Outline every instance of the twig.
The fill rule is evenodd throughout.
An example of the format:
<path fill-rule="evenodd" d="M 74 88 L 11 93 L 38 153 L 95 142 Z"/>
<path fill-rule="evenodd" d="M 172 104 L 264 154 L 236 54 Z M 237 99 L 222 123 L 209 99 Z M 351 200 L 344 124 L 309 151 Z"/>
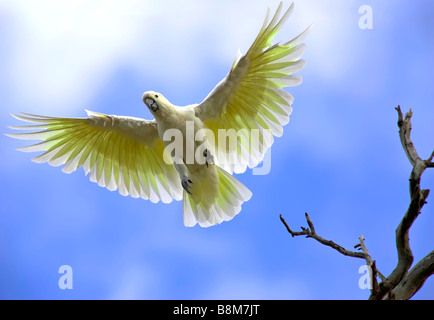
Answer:
<path fill-rule="evenodd" d="M 365 254 L 360 252 L 356 252 L 348 250 L 330 240 L 327 240 L 321 237 L 316 233 L 314 227 L 313 229 L 313 224 L 308 214 L 306 212 L 305 215 L 309 228 L 301 227 L 302 231 L 292 231 L 285 220 L 281 214 L 280 219 L 286 227 L 288 231 L 292 236 L 291 237 L 304 235 L 308 238 L 312 238 L 324 245 L 328 246 L 336 250 L 342 254 L 348 256 L 365 259 Z"/>
<path fill-rule="evenodd" d="M 413 167 L 409 181 L 410 196 L 411 198 L 409 206 L 405 214 L 396 230 L 396 245 L 398 256 L 398 262 L 396 267 L 388 277 L 380 283 L 378 294 L 369 298 L 372 299 L 382 299 L 401 282 L 406 275 L 412 264 L 414 259 L 409 242 L 409 230 L 419 214 L 429 194 L 429 189 L 420 189 L 420 182 L 421 176 L 427 167 L 431 167 L 434 155 L 434 151 L 427 160 L 422 160 L 418 155 L 410 138 L 412 111 L 407 112 L 404 119 L 400 106 L 396 108 L 398 115 L 398 119 L 399 135 L 401 143 L 408 158 Z"/>
<path fill-rule="evenodd" d="M 309 228 L 301 227 L 302 231 L 293 231 L 288 225 L 281 214 L 280 219 L 292 237 L 297 236 L 304 235 L 308 238 L 312 238 L 323 244 L 332 248 L 344 255 L 354 257 L 365 259 L 367 264 L 370 268 L 371 278 L 371 295 L 369 299 L 409 299 L 419 290 L 427 278 L 434 273 L 434 250 L 430 253 L 418 263 L 409 271 L 413 261 L 413 256 L 410 248 L 408 232 L 414 222 L 420 213 L 423 206 L 429 194 L 429 189 L 420 189 L 420 182 L 421 176 L 427 167 L 434 167 L 434 150 L 427 160 L 422 160 L 417 153 L 413 143 L 410 138 L 412 111 L 407 112 L 404 118 L 403 114 L 399 105 L 396 109 L 398 113 L 398 123 L 400 140 L 408 159 L 413 167 L 409 181 L 410 196 L 411 200 L 407 211 L 401 221 L 396 230 L 396 245 L 398 253 L 398 262 L 396 267 L 388 277 L 383 276 L 376 267 L 376 262 L 371 258 L 365 245 L 363 236 L 359 236 L 359 243 L 353 247 L 363 252 L 356 252 L 348 250 L 330 240 L 326 240 L 318 235 L 308 214 L 306 212 L 305 217 Z M 381 279 L 381 284 L 377 283 L 377 276 Z"/>
<path fill-rule="evenodd" d="M 306 212 L 305 217 L 309 228 L 301 227 L 302 231 L 293 231 L 289 226 L 281 214 L 280 219 L 285 226 L 287 230 L 292 236 L 292 237 L 304 235 L 308 238 L 312 238 L 324 245 L 328 246 L 334 249 L 343 255 L 353 257 L 365 259 L 367 264 L 370 269 L 371 283 L 371 290 L 372 294 L 376 294 L 378 290 L 377 274 L 382 280 L 386 278 L 380 273 L 376 267 L 376 263 L 372 259 L 369 254 L 364 243 L 364 236 L 359 237 L 359 243 L 353 247 L 358 248 L 362 250 L 362 252 L 350 251 L 330 240 L 327 240 L 319 236 L 316 232 L 312 222 L 308 214 Z"/>

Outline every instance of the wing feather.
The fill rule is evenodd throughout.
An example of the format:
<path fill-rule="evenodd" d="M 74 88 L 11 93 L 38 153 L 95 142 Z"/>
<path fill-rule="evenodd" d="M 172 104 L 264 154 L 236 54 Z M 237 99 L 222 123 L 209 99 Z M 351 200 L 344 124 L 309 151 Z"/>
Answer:
<path fill-rule="evenodd" d="M 63 118 L 49 117 L 23 113 L 19 115 L 11 114 L 16 119 L 37 124 L 26 126 L 11 126 L 10 129 L 23 130 L 38 130 L 34 132 L 30 132 L 11 134 L 6 134 L 13 138 L 29 140 L 44 140 L 30 146 L 19 148 L 18 150 L 28 152 L 40 151 L 44 152 L 32 160 L 36 162 L 47 162 L 51 165 L 56 166 L 64 165 L 62 170 L 67 173 L 71 173 L 82 167 L 91 180 L 112 191 L 117 189 L 120 194 L 149 199 L 154 202 L 162 201 L 168 203 L 173 199 L 182 200 L 182 189 L 179 177 L 173 164 L 165 163 L 163 159 L 164 145 L 159 139 L 155 121 L 150 121 L 137 118 L 114 116 L 88 111 L 89 118 Z"/>
<path fill-rule="evenodd" d="M 310 30 L 310 27 L 293 39 L 283 44 L 272 44 L 273 39 L 293 10 L 293 5 L 280 17 L 282 9 L 281 2 L 274 15 L 268 24 L 269 11 L 258 35 L 245 55 L 237 57 L 229 73 L 203 101 L 195 107 L 195 113 L 218 138 L 218 129 L 232 129 L 236 130 L 247 129 L 249 134 L 242 133 L 238 135 L 238 142 L 233 150 L 219 150 L 218 156 L 224 154 L 224 159 L 217 159 L 217 162 L 230 172 L 240 173 L 245 171 L 247 167 L 253 168 L 263 160 L 265 152 L 273 144 L 273 135 L 280 137 L 283 133 L 283 126 L 288 123 L 292 108 L 293 96 L 287 92 L 283 88 L 300 84 L 302 81 L 301 77 L 292 74 L 303 69 L 306 62 L 301 58 L 305 51 L 305 45 L 301 42 Z M 240 163 L 233 163 L 235 158 Z M 216 140 L 216 146 L 220 145 Z"/>

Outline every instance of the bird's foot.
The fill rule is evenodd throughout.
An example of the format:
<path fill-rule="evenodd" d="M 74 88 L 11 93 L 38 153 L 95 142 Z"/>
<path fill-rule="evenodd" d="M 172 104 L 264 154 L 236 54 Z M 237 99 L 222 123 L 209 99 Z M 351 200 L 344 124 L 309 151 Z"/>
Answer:
<path fill-rule="evenodd" d="M 190 194 L 190 195 L 192 194 L 189 190 L 190 187 L 191 189 L 191 185 L 193 182 L 185 175 L 184 174 L 181 180 L 182 187 L 186 190 L 186 192 Z"/>
<path fill-rule="evenodd" d="M 214 158 L 211 154 L 211 152 L 207 149 L 206 148 L 203 152 L 203 156 L 205 157 L 205 161 L 207 168 L 209 164 L 214 164 Z"/>

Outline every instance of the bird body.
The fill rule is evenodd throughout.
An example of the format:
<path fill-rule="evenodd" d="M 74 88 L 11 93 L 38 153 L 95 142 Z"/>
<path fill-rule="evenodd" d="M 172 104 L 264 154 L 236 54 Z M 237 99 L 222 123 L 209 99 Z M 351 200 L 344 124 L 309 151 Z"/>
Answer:
<path fill-rule="evenodd" d="M 311 27 L 297 37 L 283 44 L 271 44 L 272 39 L 292 11 L 293 5 L 279 18 L 282 2 L 268 25 L 268 14 L 258 35 L 247 53 L 243 57 L 239 52 L 229 73 L 201 103 L 180 107 L 171 103 L 160 93 L 148 91 L 143 94 L 142 99 L 156 120 L 103 114 L 89 111 L 87 118 L 62 118 L 41 116 L 29 114 L 13 115 L 16 119 L 34 123 L 30 126 L 15 126 L 9 128 L 21 130 L 38 130 L 34 132 L 7 135 L 19 139 L 44 140 L 38 144 L 18 149 L 25 152 L 44 151 L 41 155 L 32 160 L 36 162 L 47 162 L 54 166 L 63 165 L 63 172 L 70 173 L 82 167 L 91 180 L 112 191 L 117 189 L 120 194 L 168 203 L 174 200 L 183 200 L 183 217 L 185 226 L 199 225 L 206 227 L 232 219 L 241 209 L 241 205 L 252 196 L 251 191 L 231 175 L 235 173 L 241 173 L 258 165 L 273 142 L 273 137 L 282 135 L 284 125 L 288 123 L 293 97 L 281 88 L 301 84 L 301 77 L 291 74 L 302 69 L 306 63 L 301 58 L 305 45 L 300 43 Z"/>

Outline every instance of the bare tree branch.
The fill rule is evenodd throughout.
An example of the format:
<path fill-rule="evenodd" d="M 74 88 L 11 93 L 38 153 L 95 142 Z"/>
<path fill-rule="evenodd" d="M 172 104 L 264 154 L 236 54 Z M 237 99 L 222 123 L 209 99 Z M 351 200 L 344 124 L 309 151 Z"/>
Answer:
<path fill-rule="evenodd" d="M 430 276 L 434 274 L 434 251 L 432 251 L 422 259 L 413 267 L 399 284 L 383 298 L 386 299 L 401 300 L 405 300 L 409 299 L 422 287 L 425 282 Z"/>
<path fill-rule="evenodd" d="M 358 247 L 363 251 L 365 255 L 365 259 L 367 264 L 370 268 L 371 272 L 371 290 L 372 294 L 376 294 L 378 293 L 378 289 L 377 274 L 380 278 L 380 279 L 384 281 L 386 279 L 379 271 L 376 267 L 376 263 L 374 259 L 373 261 L 364 243 L 364 237 L 363 235 L 359 237 L 359 244 L 354 247 Z"/>
<path fill-rule="evenodd" d="M 412 116 L 411 108 L 405 116 L 405 120 L 403 117 L 400 106 L 395 108 L 398 112 L 398 123 L 400 140 L 404 150 L 412 166 L 416 166 L 415 165 L 418 159 L 420 159 L 410 138 L 411 128 L 411 124 L 410 120 Z"/>
<path fill-rule="evenodd" d="M 360 252 L 356 252 L 348 250 L 330 240 L 325 239 L 316 234 L 312 221 L 310 219 L 309 215 L 305 212 L 305 216 L 309 226 L 310 226 L 310 229 L 308 228 L 301 227 L 302 231 L 296 232 L 297 231 L 292 231 L 286 222 L 284 218 L 280 214 L 280 219 L 286 227 L 288 231 L 292 236 L 291 237 L 304 235 L 308 238 L 312 238 L 316 240 L 322 244 L 330 247 L 336 250 L 342 254 L 348 256 L 365 259 L 365 254 Z"/>
<path fill-rule="evenodd" d="M 396 230 L 396 246 L 398 254 L 398 261 L 397 265 L 390 275 L 381 283 L 378 294 L 369 298 L 372 299 L 381 299 L 401 282 L 410 268 L 413 262 L 413 256 L 409 242 L 409 231 L 413 223 L 419 214 L 429 194 L 429 189 L 420 190 L 420 183 L 421 175 L 427 167 L 427 164 L 431 162 L 433 154 L 425 161 L 419 157 L 410 138 L 412 111 L 407 112 L 404 119 L 400 106 L 396 108 L 398 115 L 398 124 L 401 143 L 409 160 L 413 167 L 410 177 L 410 191 L 411 201 L 408 209 Z"/>
<path fill-rule="evenodd" d="M 376 267 L 376 264 L 369 254 L 364 243 L 364 237 L 362 236 L 359 237 L 359 243 L 354 246 L 354 248 L 360 248 L 363 252 L 350 251 L 330 240 L 327 240 L 319 236 L 316 232 L 312 222 L 308 214 L 305 212 L 305 217 L 309 228 L 301 227 L 302 231 L 293 231 L 289 226 L 281 214 L 280 219 L 287 229 L 287 230 L 292 236 L 292 237 L 304 235 L 308 238 L 312 238 L 324 245 L 328 246 L 334 249 L 340 253 L 347 256 L 365 259 L 368 266 L 369 266 L 371 279 L 371 294 L 377 294 L 378 288 L 377 275 L 383 280 L 386 278 L 380 273 Z"/>
<path fill-rule="evenodd" d="M 317 235 L 312 222 L 308 214 L 304 214 L 309 228 L 305 228 L 301 227 L 302 231 L 297 232 L 290 229 L 288 225 L 280 214 L 280 219 L 292 237 L 297 236 L 304 235 L 308 238 L 313 238 L 322 244 L 330 247 L 347 256 L 365 259 L 371 271 L 371 294 L 369 298 L 373 300 L 386 299 L 409 299 L 422 287 L 428 277 L 434 274 L 434 251 L 431 252 L 419 262 L 409 271 L 414 259 L 409 242 L 409 231 L 413 223 L 419 215 L 424 204 L 429 194 L 429 189 L 420 189 L 420 183 L 421 177 L 426 168 L 430 167 L 434 167 L 434 150 L 427 160 L 422 160 L 417 153 L 413 143 L 410 138 L 412 110 L 408 112 L 403 116 L 400 106 L 396 108 L 398 116 L 399 137 L 404 150 L 413 168 L 411 172 L 409 181 L 410 197 L 410 203 L 408 208 L 396 230 L 396 245 L 398 256 L 398 261 L 395 268 L 388 277 L 383 276 L 376 267 L 376 262 L 371 258 L 365 245 L 363 236 L 359 236 L 359 242 L 355 247 L 363 252 L 358 252 L 350 251 L 330 240 L 327 240 Z M 381 283 L 377 283 L 377 276 L 381 279 Z"/>

